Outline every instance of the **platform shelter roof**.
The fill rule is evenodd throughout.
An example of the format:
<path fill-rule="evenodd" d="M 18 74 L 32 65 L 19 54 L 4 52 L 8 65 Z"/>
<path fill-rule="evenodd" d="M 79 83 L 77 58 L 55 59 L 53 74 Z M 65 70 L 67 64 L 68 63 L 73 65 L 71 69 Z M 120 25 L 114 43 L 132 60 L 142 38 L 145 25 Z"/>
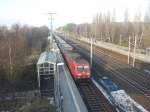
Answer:
<path fill-rule="evenodd" d="M 56 62 L 56 53 L 54 52 L 48 52 L 46 51 L 41 54 L 37 63 L 37 65 L 46 63 L 50 63 L 55 64 Z"/>

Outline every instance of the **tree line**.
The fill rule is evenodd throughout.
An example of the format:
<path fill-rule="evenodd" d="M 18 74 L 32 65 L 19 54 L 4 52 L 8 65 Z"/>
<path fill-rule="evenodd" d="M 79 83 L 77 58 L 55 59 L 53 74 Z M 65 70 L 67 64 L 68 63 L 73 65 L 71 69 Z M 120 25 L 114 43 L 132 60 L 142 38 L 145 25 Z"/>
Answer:
<path fill-rule="evenodd" d="M 0 26 L 0 89 L 1 87 L 0 92 L 11 91 L 13 91 L 20 87 L 21 89 L 21 86 L 26 79 L 34 82 L 33 77 L 36 78 L 32 73 L 36 72 L 27 73 L 33 69 L 27 65 L 33 64 L 31 63 L 34 62 L 34 64 L 35 64 L 34 60 L 36 60 L 38 56 L 41 52 L 45 50 L 47 38 L 49 34 L 49 30 L 46 26 L 38 27 L 28 26 L 24 25 L 24 26 L 17 24 L 15 24 L 10 27 L 4 26 Z M 35 65 L 33 66 L 36 67 Z"/>
<path fill-rule="evenodd" d="M 70 23 L 62 27 L 60 27 L 56 30 L 63 32 L 66 32 L 70 34 L 78 37 L 83 36 L 89 38 L 93 37 L 94 38 L 97 40 L 99 40 L 114 43 L 123 46 L 128 46 L 129 37 L 131 38 L 131 42 L 134 42 L 135 40 L 135 36 L 137 39 L 137 47 L 140 48 L 144 49 L 150 46 L 150 5 L 147 11 L 144 16 L 144 19 L 142 19 L 142 15 L 140 11 L 141 10 L 137 10 L 134 16 L 134 18 L 131 22 L 129 15 L 129 10 L 126 8 L 124 12 L 124 21 L 120 22 L 119 23 L 116 19 L 116 13 L 115 9 L 111 12 L 104 13 L 100 12 L 95 15 L 95 17 L 93 17 L 93 22 L 90 24 L 87 23 L 79 24 Z"/>

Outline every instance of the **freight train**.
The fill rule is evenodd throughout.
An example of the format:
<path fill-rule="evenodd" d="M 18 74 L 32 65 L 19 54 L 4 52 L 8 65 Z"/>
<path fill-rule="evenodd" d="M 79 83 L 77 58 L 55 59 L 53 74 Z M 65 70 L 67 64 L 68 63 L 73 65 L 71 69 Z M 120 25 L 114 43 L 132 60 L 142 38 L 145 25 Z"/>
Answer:
<path fill-rule="evenodd" d="M 134 101 L 124 90 L 119 87 L 107 77 L 104 77 L 97 82 L 100 82 L 101 86 L 105 89 L 108 95 L 110 96 L 110 100 L 111 100 L 113 104 L 115 104 L 121 112 L 148 112 L 148 111 L 144 109 L 141 105 Z"/>
<path fill-rule="evenodd" d="M 73 47 L 68 44 L 63 40 L 60 38 L 56 36 L 56 39 L 55 37 L 57 44 L 58 42 L 58 45 L 64 58 L 70 71 L 72 75 L 75 80 L 84 79 L 89 79 L 91 77 L 91 73 L 90 66 L 89 62 L 82 57 Z"/>

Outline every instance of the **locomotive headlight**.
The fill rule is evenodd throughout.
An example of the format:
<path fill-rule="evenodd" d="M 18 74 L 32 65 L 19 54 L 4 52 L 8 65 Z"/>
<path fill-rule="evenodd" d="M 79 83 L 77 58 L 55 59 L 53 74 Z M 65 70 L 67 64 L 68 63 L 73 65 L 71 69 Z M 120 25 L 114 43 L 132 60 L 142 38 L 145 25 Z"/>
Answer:
<path fill-rule="evenodd" d="M 79 76 L 81 76 L 80 72 L 78 75 Z"/>

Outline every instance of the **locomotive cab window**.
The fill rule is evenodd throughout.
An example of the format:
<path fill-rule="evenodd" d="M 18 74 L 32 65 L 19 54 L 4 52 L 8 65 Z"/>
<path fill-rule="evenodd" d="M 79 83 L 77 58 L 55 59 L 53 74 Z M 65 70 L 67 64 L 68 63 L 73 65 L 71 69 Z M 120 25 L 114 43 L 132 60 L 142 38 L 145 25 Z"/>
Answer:
<path fill-rule="evenodd" d="M 86 72 L 89 72 L 89 67 L 87 66 L 78 66 L 78 71 L 80 72 L 84 72 L 82 71 Z"/>
<path fill-rule="evenodd" d="M 79 72 L 83 72 L 84 71 L 84 67 L 82 66 L 78 66 L 78 68 L 77 68 Z"/>
<path fill-rule="evenodd" d="M 89 67 L 88 66 L 84 66 L 84 70 L 85 72 L 89 72 Z"/>

